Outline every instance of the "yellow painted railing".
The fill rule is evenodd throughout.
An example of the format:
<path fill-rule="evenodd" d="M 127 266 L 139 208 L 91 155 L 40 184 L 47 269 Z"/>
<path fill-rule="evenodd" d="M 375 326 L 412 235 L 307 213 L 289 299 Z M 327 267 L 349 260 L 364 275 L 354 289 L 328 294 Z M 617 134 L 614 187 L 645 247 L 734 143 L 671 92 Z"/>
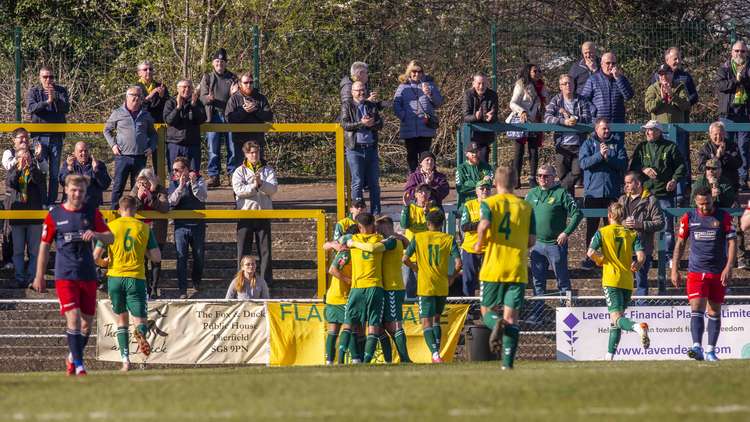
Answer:
<path fill-rule="evenodd" d="M 323 298 L 326 288 L 326 256 L 323 246 L 326 240 L 326 216 L 324 211 L 319 209 L 304 209 L 302 210 L 196 210 L 192 211 L 184 210 L 171 211 L 167 213 L 161 213 L 154 211 L 144 211 L 136 214 L 137 218 L 156 219 L 231 220 L 246 219 L 311 219 L 316 221 L 316 247 L 317 269 L 317 281 L 316 298 Z M 44 210 L 36 211 L 6 211 L 0 210 L 0 219 L 44 219 L 49 211 Z M 100 210 L 107 220 L 116 219 L 118 215 L 115 211 L 107 210 Z"/>
<path fill-rule="evenodd" d="M 336 185 L 337 219 L 344 218 L 346 211 L 346 204 L 345 191 L 346 187 L 345 174 L 344 133 L 343 129 L 339 124 L 329 123 L 275 123 L 271 124 L 207 124 L 201 125 L 201 132 L 253 132 L 286 133 L 302 132 L 311 133 L 334 133 L 336 145 Z M 77 123 L 55 124 L 29 123 L 0 123 L 0 132 L 10 132 L 19 127 L 23 127 L 32 132 L 54 132 L 101 133 L 104 129 L 104 123 Z M 158 137 L 158 149 L 162 163 L 156 171 L 162 180 L 166 180 L 165 140 L 166 136 L 166 125 L 160 124 L 156 126 Z"/>

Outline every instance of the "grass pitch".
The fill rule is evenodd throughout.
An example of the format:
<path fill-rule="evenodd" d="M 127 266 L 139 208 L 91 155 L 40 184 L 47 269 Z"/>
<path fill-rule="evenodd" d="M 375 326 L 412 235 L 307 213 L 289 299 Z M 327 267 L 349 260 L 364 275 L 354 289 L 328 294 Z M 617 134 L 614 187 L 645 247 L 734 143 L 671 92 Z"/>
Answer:
<path fill-rule="evenodd" d="M 750 420 L 750 366 L 747 361 L 735 360 L 710 364 L 695 362 L 624 362 L 598 363 L 520 362 L 513 372 L 501 371 L 497 363 L 466 363 L 435 365 L 279 368 L 261 368 L 255 367 L 172 370 L 138 370 L 125 374 L 107 371 L 92 372 L 87 378 L 66 378 L 63 373 L 0 374 L 0 420 L 43 421 L 126 421 L 343 420 L 542 420 L 553 421 L 584 420 L 600 421 L 623 420 L 728 420 L 735 421 Z"/>

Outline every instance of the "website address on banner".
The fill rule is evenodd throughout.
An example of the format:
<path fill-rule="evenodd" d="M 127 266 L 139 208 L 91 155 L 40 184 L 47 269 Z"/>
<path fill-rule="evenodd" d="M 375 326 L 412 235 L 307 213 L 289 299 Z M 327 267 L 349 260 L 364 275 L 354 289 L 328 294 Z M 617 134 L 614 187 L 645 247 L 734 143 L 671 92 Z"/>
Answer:
<path fill-rule="evenodd" d="M 635 356 L 662 355 L 686 355 L 689 349 L 687 346 L 675 346 L 673 347 L 652 347 L 648 349 L 644 349 L 641 347 L 630 347 L 618 348 L 616 355 Z M 732 346 L 723 346 L 719 347 L 716 347 L 716 353 L 721 354 L 731 354 Z"/>

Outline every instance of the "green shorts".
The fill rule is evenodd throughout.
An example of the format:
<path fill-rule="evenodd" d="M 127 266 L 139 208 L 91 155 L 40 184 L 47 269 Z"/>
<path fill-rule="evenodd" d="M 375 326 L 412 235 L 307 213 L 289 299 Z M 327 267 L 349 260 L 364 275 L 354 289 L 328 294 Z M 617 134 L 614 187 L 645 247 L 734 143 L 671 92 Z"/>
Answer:
<path fill-rule="evenodd" d="M 114 313 L 117 314 L 128 312 L 136 317 L 143 318 L 147 318 L 146 293 L 146 280 L 128 277 L 118 277 L 110 276 L 108 279 L 108 292 Z"/>
<path fill-rule="evenodd" d="M 384 289 L 381 287 L 370 287 L 368 288 L 352 288 L 350 291 L 348 301 L 346 305 L 344 321 L 347 324 L 362 324 L 366 323 L 371 326 L 382 326 L 384 295 Z"/>
<path fill-rule="evenodd" d="M 491 308 L 501 305 L 516 310 L 520 310 L 523 304 L 526 284 L 522 283 L 494 282 L 489 282 L 481 281 L 480 286 L 481 306 Z"/>
<path fill-rule="evenodd" d="M 387 323 L 390 322 L 399 322 L 403 321 L 403 305 L 405 297 L 405 290 L 393 290 L 391 291 L 385 291 L 384 308 L 383 322 Z"/>
<path fill-rule="evenodd" d="M 324 312 L 325 320 L 329 323 L 333 323 L 340 324 L 344 323 L 345 307 L 347 305 L 340 305 L 326 304 Z"/>
<path fill-rule="evenodd" d="M 446 296 L 421 296 L 418 298 L 419 310 L 419 318 L 429 318 L 441 315 L 445 307 L 446 301 Z"/>
<path fill-rule="evenodd" d="M 631 299 L 632 294 L 632 290 L 614 287 L 603 287 L 604 294 L 608 310 L 608 312 L 624 312 Z"/>

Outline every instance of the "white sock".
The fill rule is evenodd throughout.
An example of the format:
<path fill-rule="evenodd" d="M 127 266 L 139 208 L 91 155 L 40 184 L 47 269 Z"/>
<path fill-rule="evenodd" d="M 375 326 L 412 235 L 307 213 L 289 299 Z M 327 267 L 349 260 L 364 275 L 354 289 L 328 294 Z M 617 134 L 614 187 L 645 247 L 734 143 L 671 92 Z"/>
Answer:
<path fill-rule="evenodd" d="M 83 365 L 81 365 L 76 367 L 76 374 L 80 374 L 80 373 L 85 371 L 85 369 Z"/>
<path fill-rule="evenodd" d="M 434 352 L 432 355 L 433 359 L 438 358 L 440 358 L 440 356 L 439 352 Z"/>
<path fill-rule="evenodd" d="M 711 344 L 707 345 L 705 349 L 707 353 L 708 352 L 714 352 L 715 350 L 715 345 L 709 345 Z"/>
<path fill-rule="evenodd" d="M 641 335 L 644 333 L 644 330 L 640 323 L 634 323 L 634 324 L 633 328 L 635 332 Z"/>
<path fill-rule="evenodd" d="M 693 348 L 699 348 L 701 347 L 701 343 L 693 343 Z"/>
<path fill-rule="evenodd" d="M 610 361 L 612 361 L 614 357 L 614 354 L 608 352 L 605 356 L 605 360 Z"/>

